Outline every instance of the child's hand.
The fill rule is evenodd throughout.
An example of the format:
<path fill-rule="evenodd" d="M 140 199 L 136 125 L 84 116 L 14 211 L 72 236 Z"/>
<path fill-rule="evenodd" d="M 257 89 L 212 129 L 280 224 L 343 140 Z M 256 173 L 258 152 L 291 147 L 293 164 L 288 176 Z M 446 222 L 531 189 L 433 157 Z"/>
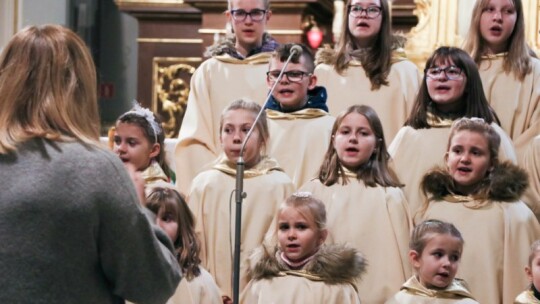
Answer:
<path fill-rule="evenodd" d="M 146 206 L 146 198 L 144 190 L 145 186 L 145 183 L 141 173 L 137 171 L 136 170 L 134 166 L 130 163 L 125 163 L 125 166 L 133 182 L 140 203 L 143 207 Z"/>

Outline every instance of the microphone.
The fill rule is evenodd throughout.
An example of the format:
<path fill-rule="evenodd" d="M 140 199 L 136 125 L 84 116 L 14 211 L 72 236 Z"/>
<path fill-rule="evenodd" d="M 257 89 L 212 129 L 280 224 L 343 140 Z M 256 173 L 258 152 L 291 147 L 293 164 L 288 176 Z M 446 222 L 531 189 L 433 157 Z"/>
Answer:
<path fill-rule="evenodd" d="M 301 54 L 302 54 L 303 50 L 302 50 L 301 46 L 300 46 L 296 44 L 291 47 L 290 52 L 293 55 L 291 56 L 295 56 Z"/>
<path fill-rule="evenodd" d="M 242 144 L 237 164 L 236 176 L 235 199 L 236 204 L 235 231 L 234 258 L 233 265 L 233 304 L 239 304 L 240 254 L 241 223 L 242 205 L 242 200 L 246 197 L 246 193 L 243 192 L 243 180 L 245 163 L 243 158 L 245 147 L 257 124 L 278 83 L 281 81 L 284 72 L 293 56 L 302 54 L 302 47 L 296 44 L 294 44 L 290 49 L 289 55 L 278 76 L 270 90 L 260 110 L 248 132 Z"/>

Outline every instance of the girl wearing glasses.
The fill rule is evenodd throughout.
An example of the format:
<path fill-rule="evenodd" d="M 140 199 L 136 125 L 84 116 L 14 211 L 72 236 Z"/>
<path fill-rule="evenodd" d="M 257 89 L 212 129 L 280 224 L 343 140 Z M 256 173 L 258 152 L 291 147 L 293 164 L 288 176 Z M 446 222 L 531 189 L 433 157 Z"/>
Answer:
<path fill-rule="evenodd" d="M 493 126 L 478 118 L 460 118 L 453 123 L 446 144 L 446 154 L 437 156 L 444 161 L 444 165 L 433 168 L 422 179 L 421 188 L 428 198 L 424 203 L 420 213 L 420 219 L 438 219 L 453 223 L 462 233 L 467 248 L 461 256 L 461 265 L 457 275 L 469 284 L 471 292 L 479 303 L 513 303 L 514 298 L 527 286 L 527 280 L 523 273 L 523 267 L 527 264 L 528 246 L 540 236 L 540 226 L 533 213 L 520 199 L 528 184 L 526 171 L 511 163 L 499 161 L 499 147 L 501 138 Z"/>
<path fill-rule="evenodd" d="M 336 115 L 350 106 L 356 104 L 363 104 L 371 106 L 378 114 L 382 122 L 384 130 L 388 140 L 392 140 L 406 119 L 418 90 L 421 77 L 415 65 L 406 59 L 403 48 L 405 38 L 392 35 L 389 7 L 387 0 L 348 0 L 341 35 L 335 49 L 321 49 L 317 55 L 317 66 L 315 73 L 319 80 L 319 84 L 327 88 L 330 99 L 328 103 L 331 115 Z"/>
<path fill-rule="evenodd" d="M 355 283 L 364 303 L 382 303 L 394 294 L 411 274 L 407 258 L 409 234 L 412 225 L 407 204 L 400 183 L 388 165 L 390 159 L 387 151 L 381 122 L 373 109 L 364 105 L 355 105 L 349 107 L 337 117 L 332 130 L 332 138 L 321 166 L 318 177 L 303 185 L 302 190 L 311 192 L 325 203 L 327 211 L 327 225 L 329 229 L 329 240 L 333 243 L 346 243 L 364 254 L 369 264 L 369 270 L 364 276 L 362 280 Z"/>
<path fill-rule="evenodd" d="M 526 43 L 525 32 L 524 10 L 522 0 L 482 0 L 476 2 L 473 10 L 471 24 L 464 48 L 471 56 L 478 66 L 486 97 L 489 102 L 500 118 L 502 127 L 514 142 L 518 160 L 520 164 L 524 152 L 536 135 L 540 134 L 540 62 Z"/>
<path fill-rule="evenodd" d="M 230 101 L 245 97 L 260 103 L 264 102 L 267 91 L 265 79 L 265 74 L 271 52 L 277 48 L 277 42 L 266 33 L 267 24 L 272 14 L 269 5 L 269 0 L 228 0 L 228 9 L 225 13 L 229 22 L 232 26 L 234 37 L 229 37 L 208 49 L 206 56 L 212 56 L 200 65 L 194 73 L 191 79 L 191 88 L 187 103 L 187 107 L 179 135 L 179 140 L 175 152 L 177 179 L 177 188 L 185 194 L 189 191 L 192 180 L 202 169 L 205 165 L 212 162 L 222 151 L 218 136 L 219 128 L 219 118 L 223 109 L 229 105 Z"/>
<path fill-rule="evenodd" d="M 409 117 L 392 142 L 389 147 L 389 152 L 394 160 L 395 169 L 399 179 L 405 183 L 404 191 L 413 216 L 420 208 L 424 197 L 420 190 L 420 181 L 425 172 L 435 165 L 441 164 L 441 156 L 445 153 L 446 141 L 453 121 L 462 117 L 480 117 L 493 126 L 501 138 L 501 144 L 499 156 L 503 159 L 509 159 L 515 162 L 516 158 L 511 140 L 497 124 L 498 120 L 495 114 L 488 104 L 483 91 L 479 74 L 476 65 L 469 55 L 459 48 L 451 47 L 441 47 L 436 50 L 427 61 L 424 76 L 421 87 Z"/>

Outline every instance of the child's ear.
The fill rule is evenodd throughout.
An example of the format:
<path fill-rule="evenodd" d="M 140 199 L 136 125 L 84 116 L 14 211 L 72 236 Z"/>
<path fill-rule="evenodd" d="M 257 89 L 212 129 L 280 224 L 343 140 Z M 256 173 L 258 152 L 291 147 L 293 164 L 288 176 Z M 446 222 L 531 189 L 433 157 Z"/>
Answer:
<path fill-rule="evenodd" d="M 414 250 L 410 250 L 408 256 L 409 254 L 409 258 L 410 262 L 414 269 L 418 269 L 420 266 L 420 254 L 416 251 Z"/>
<path fill-rule="evenodd" d="M 323 229 L 322 228 L 320 237 L 319 241 L 319 245 L 321 245 L 325 242 L 328 235 L 328 231 L 327 229 Z"/>
<path fill-rule="evenodd" d="M 308 88 L 310 90 L 314 89 L 317 84 L 317 76 L 314 74 L 312 74 L 309 79 L 309 83 Z"/>
<path fill-rule="evenodd" d="M 531 267 L 527 266 L 525 268 L 525 272 L 527 276 L 527 277 L 531 283 L 533 280 L 532 271 Z"/>
<path fill-rule="evenodd" d="M 161 150 L 161 145 L 158 143 L 154 143 L 151 149 L 151 151 L 149 155 L 150 158 L 154 158 L 158 156 L 160 154 Z"/>

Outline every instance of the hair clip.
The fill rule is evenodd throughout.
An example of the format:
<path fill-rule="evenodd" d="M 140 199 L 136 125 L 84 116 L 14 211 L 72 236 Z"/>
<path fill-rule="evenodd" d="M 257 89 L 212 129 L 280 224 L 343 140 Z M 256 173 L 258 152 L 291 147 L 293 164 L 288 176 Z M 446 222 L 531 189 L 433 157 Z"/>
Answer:
<path fill-rule="evenodd" d="M 129 113 L 137 115 L 146 119 L 149 124 L 154 132 L 154 136 L 155 142 L 156 144 L 158 141 L 157 136 L 162 133 L 161 132 L 161 128 L 160 126 L 155 119 L 153 112 L 148 109 L 143 107 L 139 104 L 137 100 L 133 100 L 133 109 L 126 113 Z"/>
<path fill-rule="evenodd" d="M 291 195 L 298 198 L 308 198 L 312 197 L 312 193 L 307 191 L 298 191 L 300 192 L 296 192 Z"/>

